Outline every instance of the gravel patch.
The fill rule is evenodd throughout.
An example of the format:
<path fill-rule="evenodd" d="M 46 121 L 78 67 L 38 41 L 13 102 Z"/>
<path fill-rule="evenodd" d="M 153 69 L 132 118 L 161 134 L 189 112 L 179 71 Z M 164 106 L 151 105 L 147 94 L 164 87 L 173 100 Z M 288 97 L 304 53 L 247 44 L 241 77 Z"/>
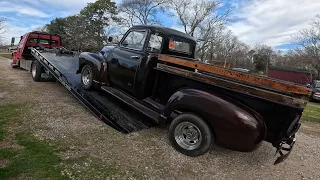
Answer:
<path fill-rule="evenodd" d="M 199 157 L 188 157 L 179 153 L 173 149 L 167 138 L 168 130 L 166 126 L 152 128 L 129 134 L 122 134 L 97 119 L 72 96 L 64 87 L 57 83 L 51 82 L 35 83 L 27 71 L 12 69 L 4 62 L 0 60 L 0 80 L 5 79 L 9 82 L 14 81 L 12 90 L 5 90 L 9 93 L 2 97 L 1 101 L 27 102 L 29 106 L 23 119 L 25 123 L 20 127 L 32 130 L 36 137 L 43 140 L 57 142 L 65 149 L 59 154 L 66 162 L 62 164 L 65 169 L 62 173 L 66 174 L 75 179 L 84 179 L 88 178 L 103 179 L 107 176 L 117 179 L 137 179 L 141 178 L 152 179 L 249 179 L 320 179 L 320 127 L 311 123 L 304 123 L 301 129 L 297 134 L 297 142 L 290 157 L 281 164 L 273 165 L 275 158 L 275 149 L 268 143 L 263 143 L 260 148 L 253 152 L 245 153 L 233 151 L 218 147 L 214 147 L 209 153 Z"/>
<path fill-rule="evenodd" d="M 8 166 L 11 162 L 8 160 L 4 159 L 0 159 L 0 168 L 4 168 Z"/>

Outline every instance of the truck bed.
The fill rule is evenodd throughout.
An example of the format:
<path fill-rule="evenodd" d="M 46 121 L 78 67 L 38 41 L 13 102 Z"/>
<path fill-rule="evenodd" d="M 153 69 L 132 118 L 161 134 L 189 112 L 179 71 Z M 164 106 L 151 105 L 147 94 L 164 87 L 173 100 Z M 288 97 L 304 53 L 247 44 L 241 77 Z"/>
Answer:
<path fill-rule="evenodd" d="M 157 124 L 148 118 L 132 109 L 124 104 L 116 100 L 114 97 L 108 96 L 104 92 L 95 90 L 89 91 L 82 88 L 80 81 L 80 75 L 76 73 L 78 65 L 78 55 L 60 55 L 54 52 L 39 51 L 35 49 L 32 49 L 32 54 L 46 69 L 50 70 L 51 74 L 57 78 L 79 101 L 101 120 L 112 127 L 119 131 L 123 133 L 128 133 L 133 132 L 152 127 Z"/>
<path fill-rule="evenodd" d="M 230 81 L 231 81 L 266 90 L 289 96 L 296 97 L 301 97 L 310 95 L 311 91 L 309 88 L 296 84 L 289 82 L 271 78 L 267 77 L 258 76 L 250 74 L 239 72 L 232 70 L 219 67 L 205 64 L 191 60 L 187 60 L 179 58 L 181 57 L 176 57 L 165 55 L 160 54 L 158 58 L 161 61 L 167 63 L 184 67 L 196 69 L 203 74 L 216 77 Z"/>
<path fill-rule="evenodd" d="M 159 55 L 158 59 L 159 59 L 156 69 L 164 72 L 177 75 L 189 79 L 196 80 L 200 82 L 224 89 L 233 91 L 235 93 L 240 93 L 246 96 L 250 96 L 280 104 L 293 107 L 295 108 L 304 109 L 307 103 L 304 99 L 310 95 L 311 91 L 310 89 L 293 83 L 278 80 L 266 77 L 252 75 L 218 67 L 200 63 L 198 62 L 165 55 Z M 198 72 L 194 72 L 197 68 Z"/>

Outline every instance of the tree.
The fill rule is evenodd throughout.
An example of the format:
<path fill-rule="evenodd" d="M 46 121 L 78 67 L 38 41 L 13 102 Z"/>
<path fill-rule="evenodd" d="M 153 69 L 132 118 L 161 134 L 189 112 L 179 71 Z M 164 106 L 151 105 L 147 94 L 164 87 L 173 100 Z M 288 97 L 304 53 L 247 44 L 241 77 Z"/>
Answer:
<path fill-rule="evenodd" d="M 84 17 L 85 24 L 86 26 L 85 30 L 89 33 L 90 33 L 92 37 L 98 44 L 97 43 L 97 48 L 101 48 L 103 44 L 103 42 L 107 40 L 105 29 L 107 27 L 114 21 L 119 21 L 119 19 L 115 16 L 118 14 L 117 10 L 116 3 L 109 0 L 97 0 L 96 2 L 92 3 L 88 3 L 88 4 L 85 8 L 80 11 L 80 16 Z"/>
<path fill-rule="evenodd" d="M 6 32 L 5 18 L 0 17 L 0 44 L 4 43 L 2 41 L 3 37 L 1 35 Z"/>
<path fill-rule="evenodd" d="M 196 54 L 202 61 L 213 61 L 213 54 L 220 54 L 216 50 L 220 43 L 224 40 L 220 37 L 226 32 L 226 28 L 224 24 L 228 21 L 229 10 L 224 13 L 218 13 L 218 9 L 221 3 L 216 0 L 201 0 L 197 1 L 181 0 L 172 0 L 167 3 L 169 8 L 173 9 L 173 15 L 177 17 L 179 22 L 178 24 L 183 28 L 184 32 L 194 37 L 200 41 L 197 43 Z"/>
<path fill-rule="evenodd" d="M 158 18 L 159 13 L 164 11 L 163 6 L 164 5 L 166 1 L 164 0 L 123 0 L 119 7 L 119 10 L 122 14 L 124 16 L 122 20 L 127 27 L 131 27 L 131 26 L 139 24 L 148 25 L 148 24 L 155 25 L 155 24 L 160 25 L 161 23 L 159 19 Z"/>
<path fill-rule="evenodd" d="M 45 26 L 39 26 L 35 28 L 31 31 L 47 32 L 47 27 Z"/>
<path fill-rule="evenodd" d="M 268 46 L 264 45 L 258 45 L 254 48 L 255 54 L 254 52 L 253 58 L 255 66 L 255 70 L 260 71 L 266 71 L 270 63 L 271 56 L 273 52 L 272 48 Z"/>
<path fill-rule="evenodd" d="M 296 52 L 301 55 L 306 63 L 311 65 L 317 72 L 319 77 L 320 77 L 320 15 L 316 15 L 316 16 L 310 23 L 311 27 L 307 29 L 304 29 L 300 31 L 299 35 L 297 35 L 295 39 L 296 41 L 300 46 L 300 48 L 296 49 Z"/>
<path fill-rule="evenodd" d="M 66 17 L 67 18 L 56 18 L 46 25 L 46 30 L 50 33 L 55 34 L 59 34 L 61 37 L 63 46 L 69 49 L 80 51 L 94 51 L 100 49 L 103 45 L 106 40 L 109 33 L 113 32 L 113 23 L 117 22 L 118 20 L 116 16 L 117 14 L 115 3 L 108 0 L 99 0 L 94 3 L 89 3 L 85 8 L 80 11 L 80 14 Z"/>
<path fill-rule="evenodd" d="M 200 0 L 196 1 L 184 0 L 173 0 L 168 2 L 169 7 L 171 7 L 174 11 L 180 22 L 179 23 L 183 28 L 185 32 L 186 33 L 192 36 L 194 36 L 198 27 L 199 29 L 200 27 L 205 28 L 203 24 L 203 23 L 207 23 L 211 25 L 208 26 L 212 26 L 212 25 L 223 21 L 228 13 L 228 12 L 221 14 L 217 13 L 218 8 L 220 4 L 221 3 L 216 0 Z"/>

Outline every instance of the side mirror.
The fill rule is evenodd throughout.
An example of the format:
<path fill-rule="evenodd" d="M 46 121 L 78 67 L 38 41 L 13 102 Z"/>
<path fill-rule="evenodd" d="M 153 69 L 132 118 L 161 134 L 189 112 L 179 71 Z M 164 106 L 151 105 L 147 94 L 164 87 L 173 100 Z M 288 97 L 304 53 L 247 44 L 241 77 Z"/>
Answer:
<path fill-rule="evenodd" d="M 113 37 L 111 36 L 109 37 L 108 38 L 108 42 L 112 42 L 113 41 Z"/>
<path fill-rule="evenodd" d="M 11 47 L 14 46 L 15 40 L 14 36 L 13 38 L 12 36 L 11 43 Z"/>
<path fill-rule="evenodd" d="M 311 88 L 311 84 L 307 84 L 307 88 Z"/>

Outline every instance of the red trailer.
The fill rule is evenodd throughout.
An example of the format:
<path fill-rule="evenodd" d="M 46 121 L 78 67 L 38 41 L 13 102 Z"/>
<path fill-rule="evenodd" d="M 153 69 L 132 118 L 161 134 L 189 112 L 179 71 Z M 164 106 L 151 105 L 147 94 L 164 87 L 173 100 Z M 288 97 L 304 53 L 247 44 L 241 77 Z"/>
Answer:
<path fill-rule="evenodd" d="M 309 84 L 312 80 L 312 76 L 308 70 L 298 69 L 289 68 L 283 67 L 269 67 L 268 71 L 268 75 L 269 77 L 277 79 L 291 82 L 303 85 L 305 85 Z"/>

